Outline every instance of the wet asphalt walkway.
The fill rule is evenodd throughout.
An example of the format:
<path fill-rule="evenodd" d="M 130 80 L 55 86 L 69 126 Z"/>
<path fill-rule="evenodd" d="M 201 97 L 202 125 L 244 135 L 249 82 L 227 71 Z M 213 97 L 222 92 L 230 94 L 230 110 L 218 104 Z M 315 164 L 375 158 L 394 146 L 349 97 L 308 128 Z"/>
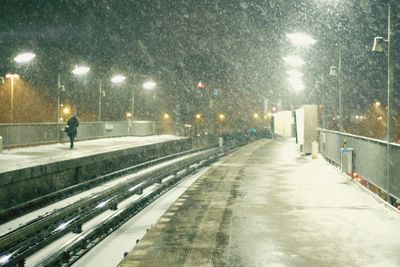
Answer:
<path fill-rule="evenodd" d="M 299 153 L 293 140 L 270 141 L 266 140 L 250 144 L 215 164 L 187 190 L 147 233 L 120 265 L 125 267 L 138 266 L 385 266 L 400 266 L 400 213 L 386 207 L 378 200 L 345 177 L 321 158 L 314 160 Z"/>

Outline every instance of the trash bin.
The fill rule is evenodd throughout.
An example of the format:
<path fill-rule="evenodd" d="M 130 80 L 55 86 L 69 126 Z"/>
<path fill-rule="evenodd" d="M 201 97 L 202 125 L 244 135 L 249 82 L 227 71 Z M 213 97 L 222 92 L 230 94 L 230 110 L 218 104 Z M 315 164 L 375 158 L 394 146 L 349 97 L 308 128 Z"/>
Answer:
<path fill-rule="evenodd" d="M 351 176 L 353 172 L 353 148 L 346 147 L 342 147 L 344 148 L 341 148 L 341 171 L 346 174 Z"/>

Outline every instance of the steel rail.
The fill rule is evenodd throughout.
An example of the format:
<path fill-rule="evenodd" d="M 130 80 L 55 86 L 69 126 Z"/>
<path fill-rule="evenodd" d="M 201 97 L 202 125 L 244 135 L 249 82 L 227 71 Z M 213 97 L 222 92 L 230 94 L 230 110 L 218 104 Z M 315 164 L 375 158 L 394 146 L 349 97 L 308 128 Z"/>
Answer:
<path fill-rule="evenodd" d="M 70 266 L 78 260 L 83 255 L 109 235 L 116 230 L 134 216 L 181 181 L 185 177 L 193 173 L 196 169 L 190 169 L 182 175 L 178 175 L 167 182 L 161 184 L 152 191 L 144 195 L 139 199 L 128 206 L 102 220 L 98 225 L 77 236 L 70 242 L 59 249 L 41 261 L 38 265 L 42 267 L 49 266 Z M 204 167 L 204 164 L 199 165 Z"/>
<path fill-rule="evenodd" d="M 93 196 L 84 198 L 75 203 L 37 220 L 14 231 L 0 238 L 0 254 L 0 258 L 9 257 L 5 263 L 0 262 L 0 266 L 2 265 L 7 266 L 16 264 L 23 265 L 24 259 L 68 232 L 72 232 L 79 233 L 83 223 L 98 215 L 109 208 L 116 209 L 119 202 L 136 193 L 141 193 L 144 188 L 161 181 L 164 176 L 175 175 L 180 171 L 188 168 L 192 165 L 211 157 L 215 157 L 219 151 L 219 148 L 195 153 L 175 162 L 165 166 L 157 167 L 146 173 L 135 176 L 123 182 L 117 184 Z M 93 208 L 106 201 L 106 205 L 98 209 Z M 61 223 L 67 224 L 61 229 L 59 229 Z"/>
<path fill-rule="evenodd" d="M 80 183 L 46 195 L 26 202 L 1 212 L 0 213 L 0 223 L 4 223 L 13 219 L 17 217 L 49 204 L 66 198 L 70 196 L 111 180 L 117 177 L 138 171 L 139 170 L 176 158 L 189 154 L 205 150 L 204 148 L 196 148 L 155 159 L 134 165 L 126 168 L 102 175 L 93 179 L 86 181 Z"/>

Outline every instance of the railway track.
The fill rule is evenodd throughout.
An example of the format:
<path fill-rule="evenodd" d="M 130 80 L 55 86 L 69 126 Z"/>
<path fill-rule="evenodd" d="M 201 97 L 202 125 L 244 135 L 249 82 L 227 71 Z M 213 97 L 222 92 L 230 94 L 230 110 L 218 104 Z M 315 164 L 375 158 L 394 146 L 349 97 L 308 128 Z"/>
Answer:
<path fill-rule="evenodd" d="M 124 223 L 178 183 L 185 177 L 195 172 L 200 168 L 217 160 L 224 153 L 218 148 L 201 151 L 193 151 L 157 165 L 153 164 L 148 168 L 133 174 L 119 177 L 118 182 L 95 193 L 85 197 L 69 205 L 38 218 L 0 236 L 0 266 L 25 266 L 25 260 L 32 255 L 68 233 L 77 234 L 72 240 L 40 261 L 39 266 L 70 266 L 81 256 Z M 99 215 L 110 210 L 114 211 L 90 229 L 85 229 L 84 224 Z M 122 208 L 117 205 L 134 195 L 138 195 L 137 199 Z M 125 174 L 128 170 L 122 170 L 121 174 Z"/>

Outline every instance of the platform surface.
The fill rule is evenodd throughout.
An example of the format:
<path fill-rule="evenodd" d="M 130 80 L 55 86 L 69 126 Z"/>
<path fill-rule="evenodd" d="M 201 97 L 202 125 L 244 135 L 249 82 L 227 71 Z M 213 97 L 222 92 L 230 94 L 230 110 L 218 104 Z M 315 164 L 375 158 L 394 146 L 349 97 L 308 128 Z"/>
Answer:
<path fill-rule="evenodd" d="M 300 154 L 293 140 L 282 140 L 270 141 L 266 140 L 253 143 L 242 148 L 214 165 L 204 174 L 175 202 L 146 234 L 119 265 L 125 267 L 148 266 L 400 266 L 400 213 L 387 207 L 379 200 L 343 175 L 319 156 L 316 160 Z"/>
<path fill-rule="evenodd" d="M 75 148 L 71 150 L 69 147 L 69 142 L 47 145 L 3 150 L 0 154 L 0 173 L 39 165 L 42 165 L 54 162 L 68 160 L 103 153 L 145 145 L 181 139 L 181 137 L 170 135 L 153 135 L 155 136 L 137 137 L 122 137 L 98 139 L 85 141 L 78 141 L 74 143 Z"/>

